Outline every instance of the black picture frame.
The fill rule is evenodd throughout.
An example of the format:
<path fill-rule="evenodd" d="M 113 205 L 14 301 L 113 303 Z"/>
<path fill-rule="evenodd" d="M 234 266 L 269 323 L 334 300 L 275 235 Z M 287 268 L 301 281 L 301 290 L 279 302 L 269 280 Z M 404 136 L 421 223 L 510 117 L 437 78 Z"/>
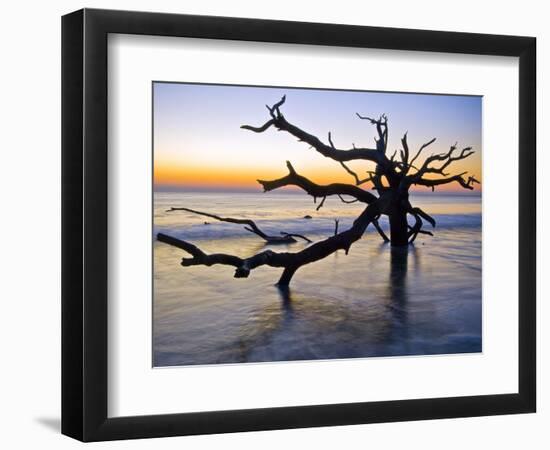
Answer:
<path fill-rule="evenodd" d="M 84 9 L 62 17 L 62 433 L 83 441 L 92 441 L 353 424 L 535 412 L 536 404 L 536 58 L 536 38 L 527 37 L 432 31 L 218 17 Z M 519 384 L 517 393 L 473 396 L 271 408 L 109 418 L 107 414 L 107 316 L 107 197 L 107 37 L 109 33 L 184 37 L 419 51 L 511 56 L 519 57 L 519 292 Z"/>

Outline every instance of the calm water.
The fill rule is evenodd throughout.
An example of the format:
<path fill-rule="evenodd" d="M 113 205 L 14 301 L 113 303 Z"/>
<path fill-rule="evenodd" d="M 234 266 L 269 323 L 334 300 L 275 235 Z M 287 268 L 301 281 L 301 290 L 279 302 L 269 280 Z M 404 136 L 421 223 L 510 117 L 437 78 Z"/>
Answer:
<path fill-rule="evenodd" d="M 463 353 L 481 352 L 481 197 L 430 194 L 413 197 L 413 205 L 421 207 L 436 219 L 435 237 L 419 236 L 414 245 L 406 249 L 391 249 L 370 226 L 362 240 L 353 245 L 348 256 L 340 251 L 321 261 L 302 267 L 296 274 L 288 292 L 280 292 L 274 285 L 282 270 L 266 267 L 255 269 L 247 279 L 233 279 L 234 268 L 228 266 L 196 267 L 183 268 L 178 262 L 186 255 L 183 251 L 158 242 L 154 244 L 154 366 L 323 359 L 359 357 Z M 335 199 L 327 199 L 324 207 L 317 212 L 311 198 L 304 195 L 247 193 L 155 193 L 154 229 L 193 242 L 207 252 L 226 252 L 245 257 L 267 248 L 261 240 L 238 225 L 225 223 L 185 212 L 165 212 L 172 206 L 183 206 L 226 216 L 251 218 L 269 234 L 278 234 L 281 230 L 304 234 L 313 239 L 321 239 L 333 233 L 335 216 L 340 219 L 340 229 L 345 229 L 363 208 L 354 204 L 346 205 Z M 274 251 L 299 251 L 306 243 L 271 246 Z M 314 216 L 310 221 L 302 218 L 307 214 Z"/>

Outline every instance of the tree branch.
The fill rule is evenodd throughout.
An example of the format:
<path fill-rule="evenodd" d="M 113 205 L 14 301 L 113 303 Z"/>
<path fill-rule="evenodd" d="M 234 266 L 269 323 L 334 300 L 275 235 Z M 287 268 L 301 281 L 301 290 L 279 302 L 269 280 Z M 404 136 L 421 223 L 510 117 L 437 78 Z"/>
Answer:
<path fill-rule="evenodd" d="M 403 148 L 402 157 L 402 161 L 404 165 L 404 174 L 406 174 L 409 168 L 408 164 L 409 158 L 409 149 L 407 139 L 407 132 L 405 132 L 404 135 L 401 140 Z"/>
<path fill-rule="evenodd" d="M 410 239 L 409 240 L 409 244 L 415 243 L 414 242 L 416 238 L 417 238 L 418 234 L 424 234 L 432 236 L 434 235 L 430 231 L 426 231 L 422 230 L 422 227 L 423 223 L 420 217 L 420 215 L 413 212 L 412 214 L 415 219 L 415 225 L 411 227 L 409 226 L 410 231 L 409 231 L 408 235 Z"/>
<path fill-rule="evenodd" d="M 355 172 L 348 167 L 343 161 L 340 161 L 340 165 L 352 176 L 354 177 L 356 186 L 360 186 L 360 185 L 370 181 L 374 181 L 372 176 L 373 172 L 368 172 L 369 176 L 368 177 L 364 179 L 360 179 L 356 172 Z"/>
<path fill-rule="evenodd" d="M 345 250 L 347 255 L 352 244 L 361 238 L 368 225 L 380 213 L 377 204 L 371 204 L 363 211 L 353 223 L 352 227 L 347 230 L 311 245 L 296 253 L 279 253 L 268 250 L 259 253 L 248 258 L 242 258 L 228 254 L 207 254 L 191 243 L 161 233 L 157 233 L 157 240 L 176 247 L 188 252 L 192 257 L 182 259 L 181 265 L 185 267 L 201 265 L 210 266 L 216 264 L 228 265 L 236 268 L 234 278 L 247 278 L 253 269 L 265 265 L 273 267 L 280 267 L 285 269 L 278 283 L 280 285 L 288 285 L 294 273 L 302 266 L 322 259 L 339 250 Z"/>
<path fill-rule="evenodd" d="M 211 213 L 203 212 L 183 207 L 173 208 L 167 211 L 184 211 L 212 218 L 220 221 L 238 224 L 245 225 L 244 229 L 257 235 L 264 239 L 268 244 L 273 244 L 293 243 L 297 241 L 293 237 L 298 237 L 312 243 L 312 241 L 302 235 L 286 233 L 287 232 L 281 232 L 281 236 L 276 236 L 268 235 L 261 230 L 256 224 L 255 222 L 249 219 L 239 219 L 219 216 Z"/>
<path fill-rule="evenodd" d="M 409 165 L 412 167 L 413 164 L 420 155 L 423 150 L 430 145 L 436 141 L 436 138 L 433 138 L 433 139 L 423 144 L 418 151 L 415 156 L 411 160 Z"/>
<path fill-rule="evenodd" d="M 375 228 L 384 241 L 385 242 L 390 242 L 390 240 L 383 230 L 379 224 L 378 219 L 374 219 L 372 222 Z"/>
<path fill-rule="evenodd" d="M 428 222 L 435 228 L 436 224 L 436 223 L 435 219 L 422 210 L 421 208 L 417 207 L 412 207 L 409 202 L 409 205 L 408 212 L 412 214 L 413 215 L 417 215 L 419 216 Z"/>
<path fill-rule="evenodd" d="M 356 198 L 352 200 L 348 200 L 344 199 L 342 195 L 338 194 L 338 196 L 343 203 L 350 204 L 358 202 L 359 200 Z"/>
<path fill-rule="evenodd" d="M 375 149 L 363 148 L 354 148 L 346 150 L 342 150 L 326 144 L 314 135 L 310 134 L 287 121 L 280 111 L 280 107 L 284 104 L 287 96 L 283 96 L 281 100 L 271 107 L 267 107 L 272 118 L 261 126 L 257 127 L 242 124 L 241 128 L 259 133 L 265 131 L 272 126 L 276 128 L 280 131 L 285 131 L 302 141 L 307 143 L 321 154 L 336 161 L 367 160 L 382 164 L 387 164 L 387 159 L 384 154 Z"/>
<path fill-rule="evenodd" d="M 288 237 L 294 237 L 302 239 L 309 243 L 312 243 L 313 241 L 305 236 L 300 234 L 292 233 L 288 233 L 280 231 L 281 235 Z"/>
<path fill-rule="evenodd" d="M 471 147 L 465 147 L 458 156 L 454 157 L 452 156 L 458 145 L 456 144 L 451 146 L 449 151 L 445 153 L 432 155 L 426 159 L 420 169 L 412 176 L 412 180 L 420 179 L 424 174 L 431 173 L 440 174 L 446 176 L 448 175 L 444 171 L 451 163 L 468 158 L 470 156 L 475 153 Z M 431 164 L 439 161 L 443 161 L 442 165 L 438 167 L 430 167 Z"/>
<path fill-rule="evenodd" d="M 466 181 L 463 177 L 467 172 L 462 173 L 451 177 L 439 179 L 426 179 L 422 178 L 415 181 L 412 184 L 425 186 L 432 187 L 432 191 L 436 186 L 438 186 L 451 183 L 456 182 L 464 188 L 469 190 L 473 190 L 473 183 L 480 183 L 471 175 Z"/>
<path fill-rule="evenodd" d="M 371 124 L 376 125 L 378 135 L 378 139 L 375 138 L 376 147 L 378 152 L 385 154 L 387 148 L 388 136 L 387 118 L 385 114 L 382 114 L 379 119 L 375 119 L 367 117 L 362 116 L 358 113 L 355 114 L 361 119 L 370 121 Z"/>
<path fill-rule="evenodd" d="M 263 187 L 265 192 L 271 191 L 286 186 L 297 186 L 313 197 L 325 197 L 333 195 L 347 195 L 357 199 L 359 201 L 369 204 L 377 200 L 376 196 L 356 186 L 342 183 L 335 183 L 327 185 L 319 185 L 300 175 L 296 172 L 291 163 L 287 161 L 287 167 L 289 171 L 288 175 L 279 179 L 269 181 L 263 180 L 257 180 Z"/>
<path fill-rule="evenodd" d="M 157 240 L 181 249 L 192 255 L 193 258 L 184 258 L 182 261 L 182 266 L 201 265 L 211 266 L 216 264 L 231 265 L 237 267 L 241 266 L 243 263 L 243 259 L 233 255 L 223 254 L 212 254 L 208 255 L 191 243 L 172 237 L 162 233 L 157 233 Z"/>
<path fill-rule="evenodd" d="M 270 120 L 269 120 L 263 125 L 259 127 L 256 127 L 248 125 L 242 125 L 241 128 L 244 129 L 255 132 L 256 133 L 261 133 L 267 130 L 270 126 L 274 125 L 274 120 L 272 119 Z"/>

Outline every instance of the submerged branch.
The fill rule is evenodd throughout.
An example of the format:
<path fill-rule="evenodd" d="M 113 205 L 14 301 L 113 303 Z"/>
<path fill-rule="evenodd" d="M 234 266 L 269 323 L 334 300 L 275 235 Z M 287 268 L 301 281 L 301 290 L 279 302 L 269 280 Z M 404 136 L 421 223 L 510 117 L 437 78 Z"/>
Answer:
<path fill-rule="evenodd" d="M 413 215 L 417 215 L 419 216 L 428 222 L 435 228 L 436 224 L 436 220 L 420 208 L 418 207 L 412 207 L 409 203 L 409 207 L 408 212 Z"/>
<path fill-rule="evenodd" d="M 304 236 L 297 234 L 281 232 L 281 236 L 268 235 L 261 230 L 254 221 L 247 219 L 239 219 L 227 217 L 223 217 L 210 213 L 195 210 L 183 207 L 172 207 L 169 211 L 186 211 L 191 213 L 208 217 L 221 221 L 238 224 L 245 225 L 244 229 L 257 235 L 270 244 L 293 243 L 297 240 L 293 238 L 295 237 L 301 238 L 310 243 L 313 241 Z"/>
<path fill-rule="evenodd" d="M 378 219 L 374 219 L 372 222 L 375 228 L 384 241 L 385 242 L 390 242 L 390 240 L 381 227 L 378 221 Z"/>
<path fill-rule="evenodd" d="M 295 272 L 302 266 L 322 259 L 339 250 L 345 250 L 346 255 L 353 243 L 360 239 L 370 222 L 380 214 L 376 203 L 367 207 L 353 223 L 352 227 L 347 230 L 311 245 L 296 253 L 278 252 L 267 250 L 247 258 L 241 258 L 234 255 L 218 253 L 214 254 L 207 254 L 191 243 L 161 233 L 157 233 L 157 240 L 176 247 L 188 252 L 192 257 L 182 258 L 181 264 L 185 267 L 200 265 L 210 266 L 216 264 L 228 265 L 235 267 L 234 278 L 247 278 L 253 269 L 264 265 L 285 268 L 278 284 L 287 286 Z"/>
<path fill-rule="evenodd" d="M 414 243 L 415 239 L 417 238 L 418 234 L 424 234 L 428 235 L 433 236 L 433 233 L 429 231 L 426 231 L 422 229 L 423 222 L 419 215 L 417 214 L 412 214 L 415 219 L 415 225 L 411 227 L 409 225 L 409 231 L 408 235 L 409 239 L 409 244 L 410 244 Z"/>
<path fill-rule="evenodd" d="M 294 233 L 288 233 L 280 231 L 281 235 L 286 236 L 284 237 L 294 238 L 294 237 L 302 239 L 307 242 L 310 243 L 314 242 L 313 241 L 305 236 L 300 234 Z"/>

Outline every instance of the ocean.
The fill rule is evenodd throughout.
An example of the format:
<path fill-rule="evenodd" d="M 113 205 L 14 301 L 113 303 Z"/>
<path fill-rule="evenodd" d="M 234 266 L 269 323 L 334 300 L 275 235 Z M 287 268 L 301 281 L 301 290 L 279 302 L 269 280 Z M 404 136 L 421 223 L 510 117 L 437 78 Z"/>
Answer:
<path fill-rule="evenodd" d="M 282 269 L 266 267 L 257 268 L 245 279 L 233 278 L 234 268 L 229 266 L 206 266 L 181 267 L 181 257 L 190 256 L 181 250 L 154 240 L 153 359 L 154 367 L 216 364 L 469 353 L 482 351 L 481 212 L 481 196 L 432 193 L 411 195 L 411 203 L 422 208 L 437 221 L 435 229 L 426 223 L 424 228 L 434 232 L 434 237 L 420 235 L 409 248 L 394 248 L 384 243 L 371 225 L 361 240 L 353 245 L 348 255 L 340 251 L 322 260 L 305 266 L 296 272 L 288 291 L 282 292 L 275 286 Z M 253 219 L 267 234 L 277 235 L 282 231 L 302 234 L 316 241 L 334 233 L 334 218 L 339 218 L 339 230 L 347 229 L 363 208 L 361 204 L 344 204 L 337 198 L 329 198 L 318 212 L 312 198 L 302 193 L 156 192 L 154 198 L 154 234 L 161 232 L 189 241 L 208 253 L 221 252 L 246 257 L 268 248 L 277 251 L 298 251 L 308 244 L 300 241 L 292 244 L 267 246 L 259 237 L 244 230 L 242 225 L 227 223 L 183 211 L 166 212 L 172 207 L 184 207 L 228 217 Z M 387 223 L 382 218 L 381 225 L 387 229 Z"/>

